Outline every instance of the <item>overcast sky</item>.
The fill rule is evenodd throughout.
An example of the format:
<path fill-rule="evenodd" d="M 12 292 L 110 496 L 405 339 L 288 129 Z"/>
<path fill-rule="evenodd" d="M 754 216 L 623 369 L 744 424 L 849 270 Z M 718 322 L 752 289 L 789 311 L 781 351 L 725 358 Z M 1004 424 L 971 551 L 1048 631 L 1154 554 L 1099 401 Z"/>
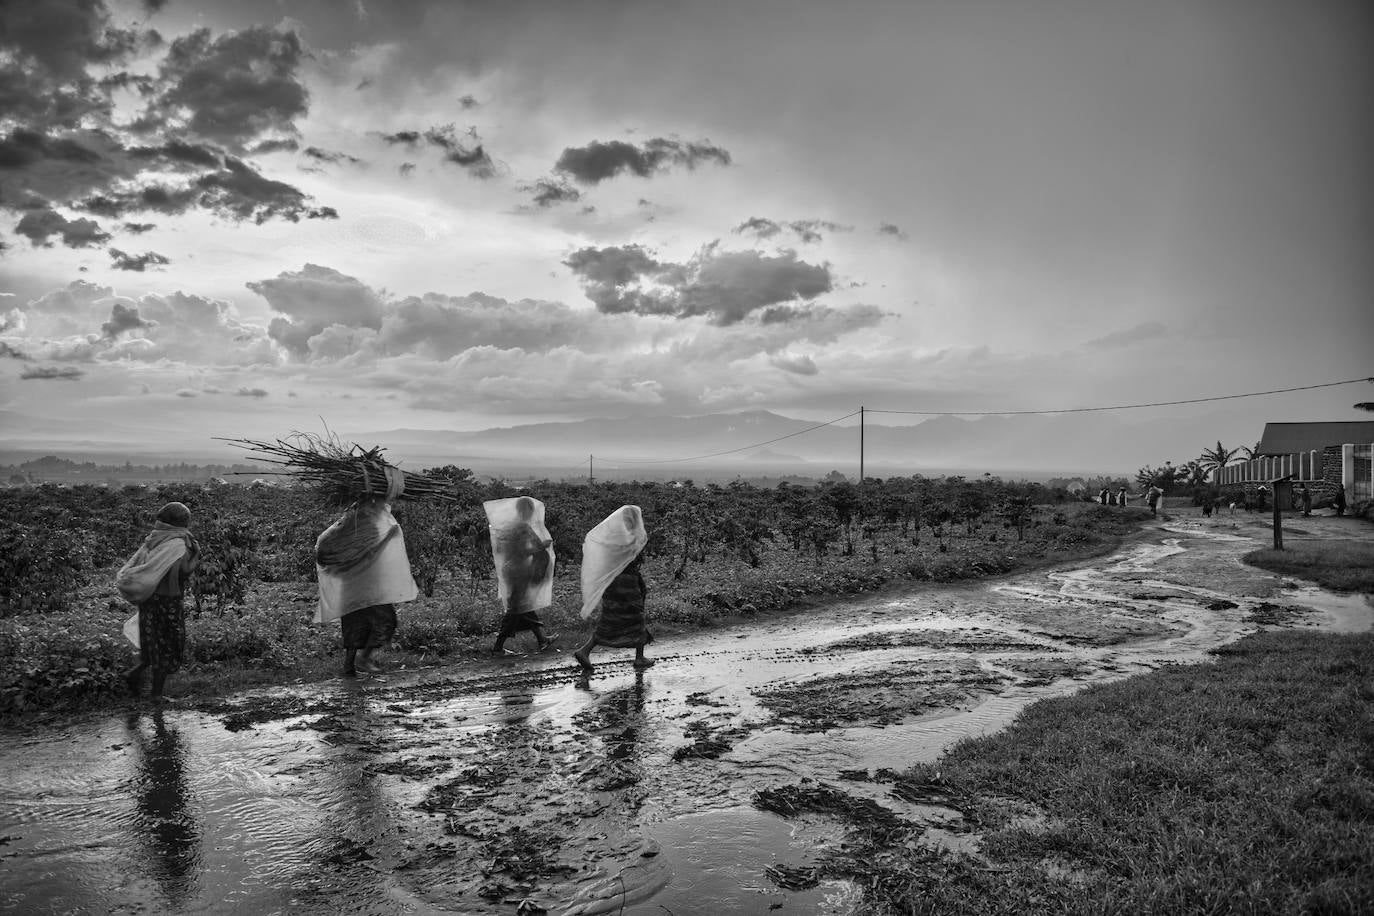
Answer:
<path fill-rule="evenodd" d="M 931 411 L 1045 410 L 1236 394 L 1374 375 L 1374 54 L 1374 6 L 1363 0 L 1029 0 L 489 2 L 5 0 L 0 18 L 0 414 L 15 445 L 74 422 L 89 439 L 208 445 L 212 436 L 278 437 L 294 429 L 482 428 L 557 419 L 764 409 L 819 422 L 864 406 Z M 1369 419 L 1350 405 L 1374 398 L 1364 385 L 1216 404 L 1217 437 L 1252 445 L 1264 420 Z M 1141 464 L 1191 458 L 1209 442 L 1166 442 Z"/>

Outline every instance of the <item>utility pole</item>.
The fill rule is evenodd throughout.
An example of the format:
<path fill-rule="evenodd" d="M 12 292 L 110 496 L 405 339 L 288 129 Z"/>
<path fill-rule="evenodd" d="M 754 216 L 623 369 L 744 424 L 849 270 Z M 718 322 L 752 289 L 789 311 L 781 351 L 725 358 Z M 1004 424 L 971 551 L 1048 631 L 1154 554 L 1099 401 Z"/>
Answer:
<path fill-rule="evenodd" d="M 865 408 L 861 405 L 859 412 L 860 418 L 860 431 L 859 444 L 860 448 L 859 455 L 859 484 L 862 485 L 864 480 L 864 428 Z"/>
<path fill-rule="evenodd" d="M 593 455 L 589 454 L 588 459 L 588 482 L 589 486 L 593 485 L 595 480 L 593 470 Z"/>

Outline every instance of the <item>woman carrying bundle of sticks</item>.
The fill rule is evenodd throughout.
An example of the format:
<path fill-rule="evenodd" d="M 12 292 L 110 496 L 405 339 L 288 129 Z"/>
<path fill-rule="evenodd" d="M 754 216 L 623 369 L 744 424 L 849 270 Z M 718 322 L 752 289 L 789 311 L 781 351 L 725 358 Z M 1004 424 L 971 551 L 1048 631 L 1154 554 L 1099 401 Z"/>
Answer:
<path fill-rule="evenodd" d="M 383 670 L 374 653 L 389 644 L 398 625 L 395 604 L 415 599 L 419 593 L 411 572 L 401 527 L 391 512 L 391 503 L 404 491 L 405 475 L 396 468 L 386 467 L 387 490 L 385 495 L 363 494 L 315 542 L 319 598 L 315 621 L 322 624 L 339 619 L 345 652 L 343 676 L 354 677 L 359 670 L 374 674 Z"/>

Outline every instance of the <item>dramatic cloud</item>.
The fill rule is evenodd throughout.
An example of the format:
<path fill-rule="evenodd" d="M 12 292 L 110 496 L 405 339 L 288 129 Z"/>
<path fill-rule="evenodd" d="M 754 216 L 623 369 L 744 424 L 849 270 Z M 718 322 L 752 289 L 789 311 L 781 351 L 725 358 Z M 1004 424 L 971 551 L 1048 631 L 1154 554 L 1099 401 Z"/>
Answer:
<path fill-rule="evenodd" d="M 170 264 L 170 259 L 156 252 L 145 252 L 140 255 L 131 255 L 113 247 L 107 250 L 114 260 L 112 265 L 116 270 L 143 272 L 150 265 L 165 265 Z"/>
<path fill-rule="evenodd" d="M 485 180 L 498 176 L 499 168 L 485 150 L 474 128 L 470 128 L 460 137 L 454 125 L 448 124 L 429 128 L 424 132 L 409 130 L 386 134 L 373 134 L 389 145 L 401 145 L 411 149 L 418 148 L 422 143 L 444 150 L 443 161 L 462 166 L 474 177 Z M 408 171 L 403 167 L 403 174 Z"/>
<path fill-rule="evenodd" d="M 234 394 L 239 397 L 264 398 L 268 396 L 269 392 L 265 389 L 254 387 L 255 388 L 240 387 Z"/>
<path fill-rule="evenodd" d="M 199 137 L 240 148 L 267 132 L 294 134 L 294 119 L 308 111 L 308 94 L 296 74 L 304 52 L 296 33 L 256 26 L 239 32 L 231 32 L 215 37 L 205 28 L 173 41 L 160 67 L 160 78 L 168 87 L 150 107 L 147 118 L 180 127 Z"/>
<path fill-rule="evenodd" d="M 25 352 L 12 346 L 4 341 L 0 339 L 0 357 L 13 359 L 23 361 L 31 361 L 32 357 Z"/>
<path fill-rule="evenodd" d="M 152 223 L 147 223 L 125 222 L 122 228 L 126 231 L 132 234 L 143 234 L 157 227 Z"/>
<path fill-rule="evenodd" d="M 816 219 L 798 220 L 782 223 L 769 219 L 758 217 L 752 217 L 735 227 L 732 231 L 737 234 L 749 233 L 761 239 L 768 239 L 780 233 L 785 228 L 795 233 L 803 243 L 812 243 L 821 241 L 823 237 L 821 230 L 832 232 L 851 232 L 853 227 L 825 220 Z"/>
<path fill-rule="evenodd" d="M 532 202 L 539 207 L 547 208 L 558 204 L 576 202 L 581 199 L 581 192 L 567 182 L 545 178 L 541 178 L 532 183 L 520 186 L 520 191 L 532 194 Z"/>
<path fill-rule="evenodd" d="M 21 380 L 76 380 L 81 378 L 85 375 L 84 371 L 75 367 L 57 367 L 44 366 L 27 368 L 23 370 L 20 376 Z"/>
<path fill-rule="evenodd" d="M 801 261 L 790 250 L 771 257 L 755 251 L 726 252 L 711 244 L 686 264 L 660 263 L 644 248 L 637 246 L 579 249 L 564 262 L 582 281 L 587 296 L 603 312 L 684 317 L 705 315 L 715 324 L 730 325 L 765 307 L 810 300 L 834 288 L 829 268 Z"/>
<path fill-rule="evenodd" d="M 137 306 L 127 306 L 118 302 L 112 305 L 110 319 L 101 326 L 102 333 L 105 338 L 114 339 L 124 332 L 154 327 L 157 322 L 151 322 L 141 318 Z"/>
<path fill-rule="evenodd" d="M 267 154 L 277 152 L 295 152 L 299 150 L 299 143 L 295 139 L 283 138 L 264 140 L 254 145 L 249 149 L 249 153 L 254 155 Z"/>
<path fill-rule="evenodd" d="M 272 309 L 285 317 L 273 318 L 269 326 L 269 335 L 299 357 L 309 352 L 309 340 L 332 325 L 377 329 L 381 327 L 384 305 L 380 296 L 360 281 L 330 268 L 307 263 L 300 272 L 283 272 L 277 278 L 247 283 L 247 287 L 267 300 Z"/>
<path fill-rule="evenodd" d="M 555 164 L 555 170 L 567 174 L 578 183 L 594 185 L 624 172 L 646 179 L 675 165 L 692 169 L 704 162 L 714 162 L 725 167 L 731 163 L 730 153 L 705 141 L 685 142 L 655 137 L 638 146 L 621 141 L 594 141 L 582 147 L 566 147 Z"/>
<path fill-rule="evenodd" d="M 49 237 L 58 236 L 65 246 L 76 248 L 87 247 L 102 244 L 112 238 L 109 234 L 102 231 L 96 222 L 83 218 L 69 220 L 51 208 L 45 207 L 27 212 L 15 227 L 17 233 L 28 238 L 35 247 L 51 247 Z"/>
<path fill-rule="evenodd" d="M 905 240 L 908 238 L 907 234 L 897 226 L 891 223 L 881 223 L 878 229 L 878 233 L 892 236 L 900 240 Z"/>
<path fill-rule="evenodd" d="M 343 162 L 351 164 L 361 164 L 362 160 L 358 158 L 341 152 L 324 150 L 314 146 L 305 148 L 303 155 L 321 162 L 332 164 Z"/>

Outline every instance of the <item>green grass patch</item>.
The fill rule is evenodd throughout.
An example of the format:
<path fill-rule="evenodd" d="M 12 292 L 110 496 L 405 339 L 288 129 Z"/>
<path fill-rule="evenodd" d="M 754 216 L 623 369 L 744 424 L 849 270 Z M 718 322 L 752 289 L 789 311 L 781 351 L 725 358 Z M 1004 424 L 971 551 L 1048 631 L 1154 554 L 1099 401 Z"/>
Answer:
<path fill-rule="evenodd" d="M 1253 551 L 1241 557 L 1244 563 L 1273 572 L 1311 580 L 1325 588 L 1342 591 L 1374 594 L 1374 541 L 1336 539 L 1286 540 L 1283 551 L 1269 548 Z"/>
<path fill-rule="evenodd" d="M 1175 667 L 1034 704 L 1003 733 L 957 743 L 937 764 L 917 766 L 901 782 L 951 793 L 983 836 L 983 858 L 943 853 L 917 855 L 877 870 L 872 886 L 883 890 L 880 905 L 900 913 L 1298 913 L 1349 914 L 1374 912 L 1374 634 L 1343 635 L 1274 631 L 1254 635 L 1216 652 L 1217 663 Z M 1028 820 L 1021 816 L 1029 805 L 1043 816 Z"/>

